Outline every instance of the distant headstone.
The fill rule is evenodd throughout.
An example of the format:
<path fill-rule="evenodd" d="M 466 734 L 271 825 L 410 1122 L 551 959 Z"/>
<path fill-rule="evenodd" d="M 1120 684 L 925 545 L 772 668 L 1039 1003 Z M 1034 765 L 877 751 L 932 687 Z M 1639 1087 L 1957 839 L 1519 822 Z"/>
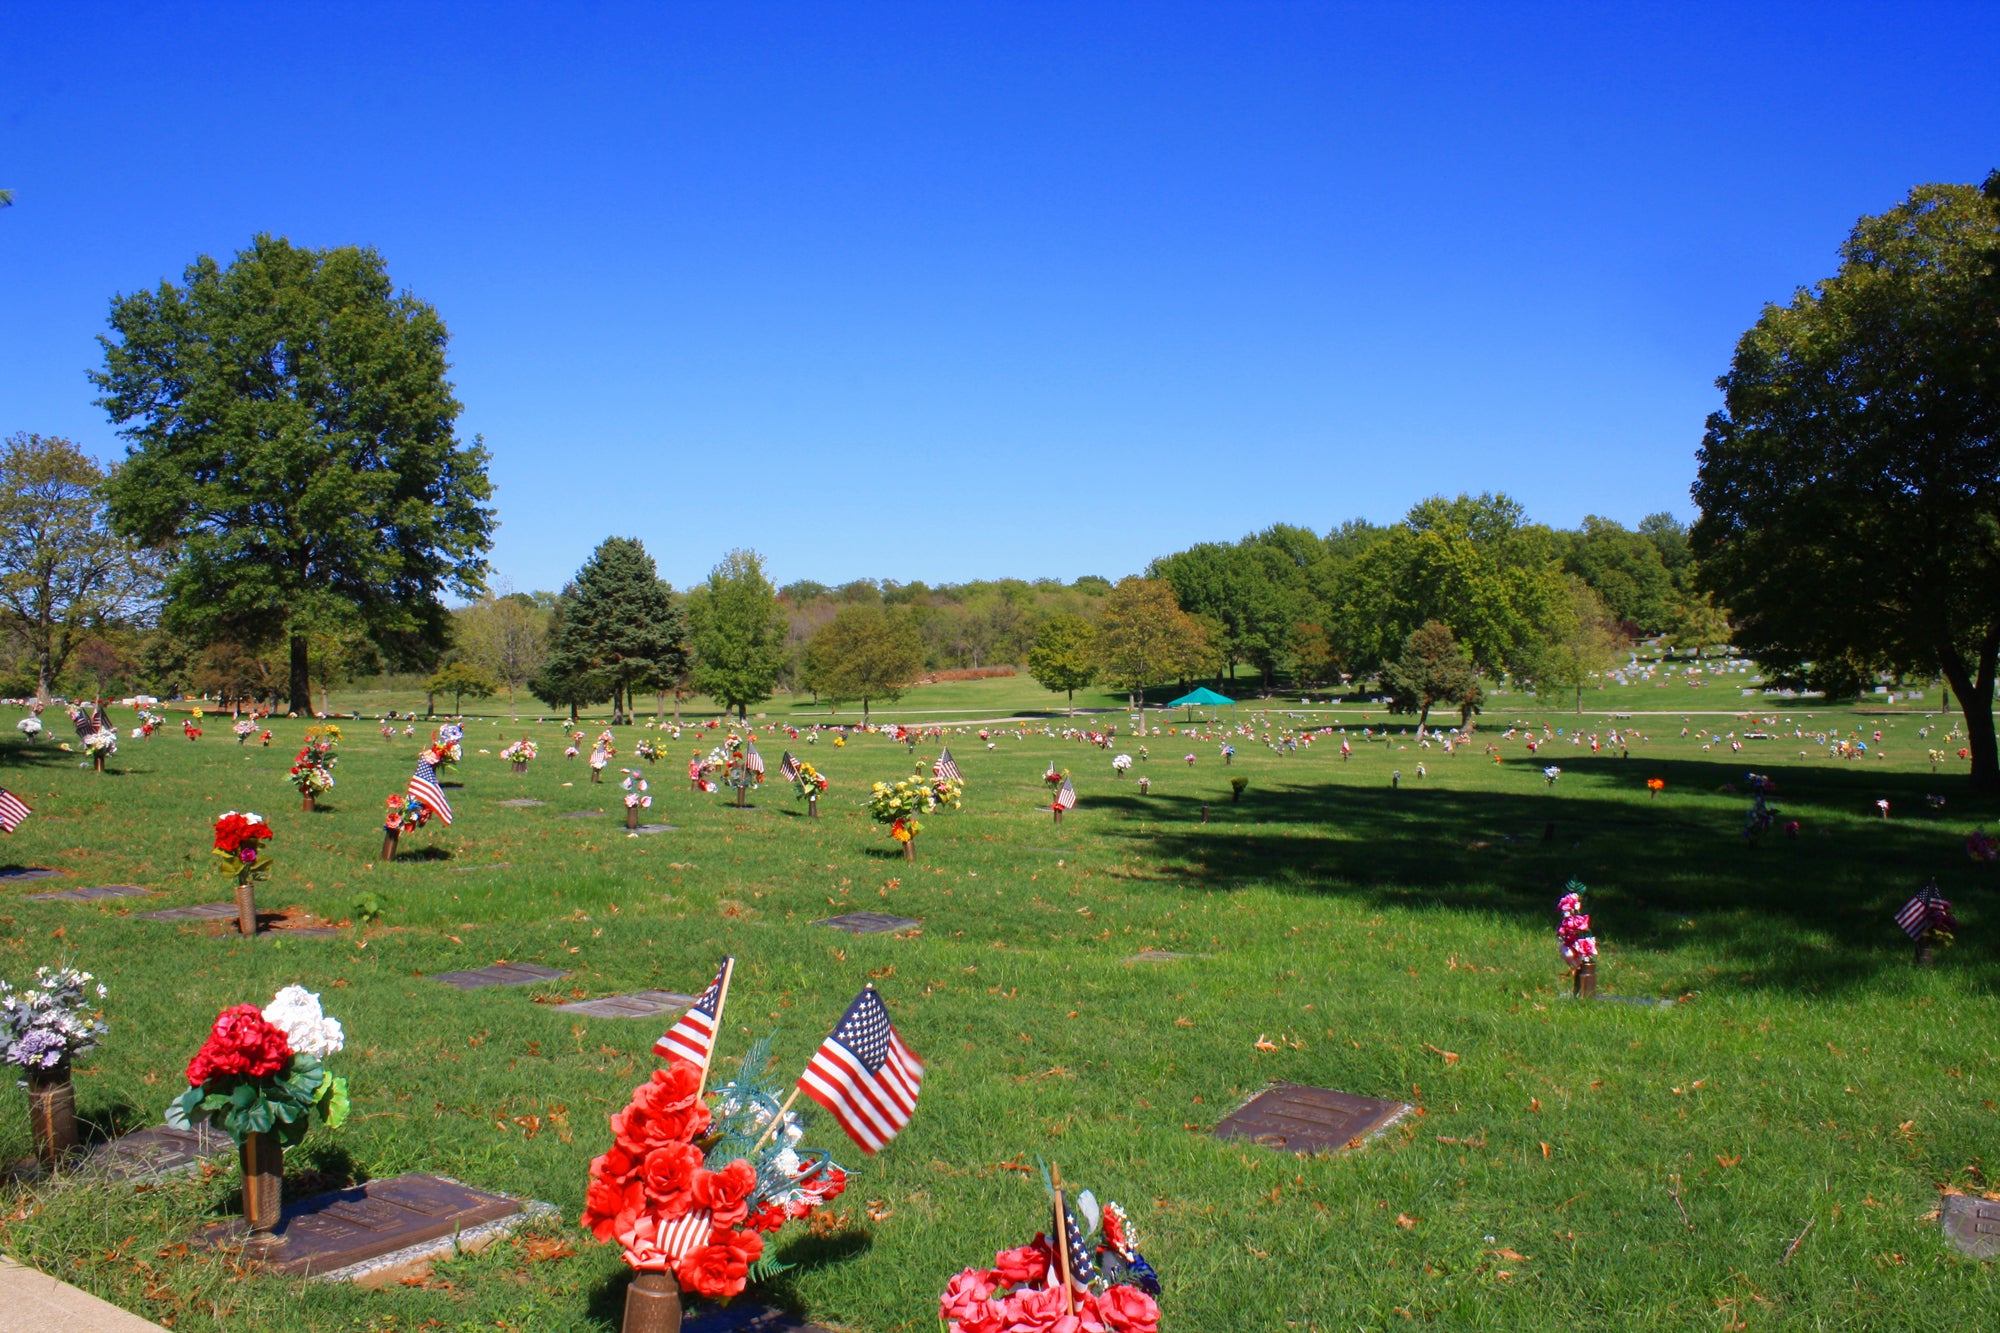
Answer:
<path fill-rule="evenodd" d="M 82 1170 L 112 1180 L 154 1179 L 192 1169 L 207 1160 L 221 1158 L 235 1152 L 235 1146 L 228 1136 L 203 1125 L 181 1130 L 160 1124 L 95 1145 L 86 1152 Z"/>
<path fill-rule="evenodd" d="M 466 990 L 495 986 L 511 986 L 558 980 L 569 976 L 568 972 L 530 964 L 508 963 L 479 968 L 435 974 L 432 979 L 457 989 Z"/>
<path fill-rule="evenodd" d="M 642 824 L 628 831 L 640 835 L 649 835 L 673 831 L 677 831 L 677 826 L 661 824 Z"/>
<path fill-rule="evenodd" d="M 141 919 L 174 922 L 228 919 L 237 917 L 237 906 L 232 902 L 218 902 L 135 914 Z"/>
<path fill-rule="evenodd" d="M 840 915 L 814 922 L 815 924 L 859 935 L 907 930 L 921 925 L 920 920 L 876 912 L 854 912 Z"/>
<path fill-rule="evenodd" d="M 648 1017 L 664 1013 L 683 1011 L 693 1006 L 697 997 L 667 991 L 644 990 L 630 994 L 611 996 L 553 1006 L 557 1011 L 601 1018 L 625 1018 Z"/>
<path fill-rule="evenodd" d="M 135 885 L 108 885 L 29 895 L 31 901 L 71 901 L 84 902 L 122 898 L 151 896 L 155 891 Z"/>
<path fill-rule="evenodd" d="M 0 882 L 22 882 L 54 877 L 64 872 L 42 867 L 17 867 L 0 870 Z"/>
<path fill-rule="evenodd" d="M 1303 1085 L 1281 1083 L 1256 1096 L 1215 1126 L 1215 1136 L 1222 1139 L 1241 1138 L 1283 1151 L 1305 1154 L 1348 1148 L 1385 1128 L 1411 1110 L 1407 1104 Z"/>
<path fill-rule="evenodd" d="M 1944 1196 L 1940 1212 L 1941 1221 L 1948 1238 L 1962 1252 L 1975 1259 L 2000 1258 L 2000 1203 L 1969 1195 L 1953 1194 Z"/>
<path fill-rule="evenodd" d="M 409 1173 L 293 1202 L 284 1208 L 269 1243 L 246 1250 L 244 1257 L 262 1270 L 285 1275 L 337 1280 L 344 1276 L 365 1279 L 364 1265 L 392 1255 L 402 1256 L 427 1242 L 444 1241 L 444 1246 L 430 1258 L 450 1252 L 455 1237 L 462 1245 L 465 1233 L 484 1224 L 527 1215 L 522 1201 L 476 1189 L 446 1177 Z M 244 1222 L 235 1219 L 205 1228 L 198 1234 L 202 1243 L 219 1247 L 243 1243 Z"/>
<path fill-rule="evenodd" d="M 515 798 L 498 802 L 499 806 L 515 808 L 529 808 L 546 806 L 546 802 L 531 798 Z"/>

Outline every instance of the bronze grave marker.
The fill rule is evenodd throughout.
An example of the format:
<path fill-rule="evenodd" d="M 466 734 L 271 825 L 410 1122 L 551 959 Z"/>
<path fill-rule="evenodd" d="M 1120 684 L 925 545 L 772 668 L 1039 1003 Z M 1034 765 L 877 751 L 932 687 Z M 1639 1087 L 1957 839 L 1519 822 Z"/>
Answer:
<path fill-rule="evenodd" d="M 522 1212 L 522 1202 L 434 1175 L 407 1174 L 323 1194 L 286 1205 L 269 1243 L 251 1247 L 244 1256 L 266 1271 L 298 1276 L 322 1275 Z M 245 1235 L 244 1221 L 236 1219 L 205 1228 L 200 1234 L 203 1243 L 214 1246 L 241 1244 Z"/>
<path fill-rule="evenodd" d="M 697 997 L 667 991 L 643 990 L 635 993 L 569 1003 L 553 1006 L 557 1011 L 604 1018 L 624 1018 L 647 1017 L 669 1012 L 683 1011 L 693 1006 Z"/>
<path fill-rule="evenodd" d="M 1962 1194 L 1944 1196 L 1940 1212 L 1942 1224 L 1949 1239 L 1961 1252 L 1975 1259 L 2000 1258 L 2000 1202 Z"/>
<path fill-rule="evenodd" d="M 1408 1104 L 1297 1084 L 1279 1083 L 1251 1099 L 1215 1126 L 1216 1138 L 1242 1138 L 1283 1151 L 1310 1153 L 1342 1149 L 1387 1127 L 1410 1110 Z"/>
<path fill-rule="evenodd" d="M 235 1154 L 235 1146 L 228 1136 L 203 1125 L 184 1130 L 158 1124 L 90 1147 L 83 1164 L 85 1170 L 115 1181 L 159 1177 L 194 1168 L 207 1159 L 224 1159 Z"/>
<path fill-rule="evenodd" d="M 237 916 L 237 908 L 234 902 L 218 902 L 135 914 L 141 919 L 174 922 L 229 919 L 234 920 Z"/>
<path fill-rule="evenodd" d="M 121 898 L 151 896 L 155 891 L 135 885 L 107 885 L 28 895 L 33 901 L 70 901 L 85 902 Z"/>
<path fill-rule="evenodd" d="M 812 923 L 858 935 L 906 930 L 920 926 L 921 922 L 916 919 L 869 911 L 842 914 Z"/>
<path fill-rule="evenodd" d="M 540 981 L 553 981 L 568 977 L 568 972 L 530 964 L 508 963 L 478 968 L 435 974 L 432 979 L 457 989 L 466 990 L 492 986 L 509 986 L 530 984 Z"/>

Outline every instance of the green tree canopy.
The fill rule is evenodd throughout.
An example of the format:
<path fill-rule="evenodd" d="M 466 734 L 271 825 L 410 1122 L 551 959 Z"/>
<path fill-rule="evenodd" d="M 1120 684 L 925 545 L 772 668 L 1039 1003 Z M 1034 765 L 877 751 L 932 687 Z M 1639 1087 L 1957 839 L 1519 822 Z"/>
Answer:
<path fill-rule="evenodd" d="M 578 591 L 573 580 L 557 597 L 548 614 L 545 649 L 541 663 L 527 683 L 538 698 L 569 711 L 572 723 L 580 710 L 611 698 L 609 679 L 596 669 L 593 650 L 584 635 L 570 632 L 570 611 Z"/>
<path fill-rule="evenodd" d="M 563 624 L 563 652 L 572 665 L 594 673 L 610 688 L 616 720 L 630 720 L 632 688 L 664 689 L 687 671 L 687 636 L 683 613 L 673 600 L 670 587 L 659 579 L 655 562 L 637 538 L 605 539 L 579 571 L 568 595 Z"/>
<path fill-rule="evenodd" d="M 1178 604 L 1172 586 L 1165 581 L 1128 576 L 1118 582 L 1105 600 L 1097 634 L 1097 646 L 1102 676 L 1116 686 L 1126 690 L 1144 725 L 1144 692 L 1155 685 L 1198 671 L 1209 654 L 1208 632 Z"/>
<path fill-rule="evenodd" d="M 1620 619 L 1607 606 L 1594 588 L 1578 576 L 1568 577 L 1569 611 L 1554 634 L 1541 644 L 1525 670 L 1539 692 L 1555 687 L 1574 691 L 1576 711 L 1582 712 L 1582 690 L 1591 678 L 1608 669 L 1629 642 L 1621 627 Z"/>
<path fill-rule="evenodd" d="M 454 637 L 464 654 L 504 686 L 508 692 L 510 713 L 518 720 L 517 691 L 526 686 L 542 667 L 546 654 L 546 631 L 550 613 L 538 604 L 533 596 L 515 592 L 485 595 L 456 612 Z"/>
<path fill-rule="evenodd" d="M 814 633 L 805 650 L 805 683 L 830 703 L 859 699 L 865 722 L 872 700 L 897 700 L 924 667 L 923 646 L 913 619 L 905 608 L 855 603 L 842 606 L 835 616 Z"/>
<path fill-rule="evenodd" d="M 157 569 L 148 554 L 108 528 L 102 491 L 106 475 L 69 440 L 16 433 L 0 451 L 0 608 L 36 661 L 37 697 L 45 701 L 72 654 L 92 631 L 145 613 L 157 585 Z"/>
<path fill-rule="evenodd" d="M 1440 703 L 1462 710 L 1466 718 L 1481 699 L 1480 679 L 1469 653 L 1458 643 L 1447 625 L 1431 620 L 1407 636 L 1399 655 L 1384 671 L 1385 682 L 1399 711 L 1418 711 L 1420 728 L 1426 724 L 1430 709 Z"/>
<path fill-rule="evenodd" d="M 129 457 L 106 486 L 116 529 L 169 553 L 167 619 L 200 639 L 289 644 L 291 707 L 310 712 L 309 634 L 364 632 L 398 662 L 432 661 L 447 639 L 446 589 L 470 596 L 481 586 L 493 523 L 484 447 L 459 443 L 452 425 L 460 410 L 446 376 L 446 328 L 433 307 L 393 287 L 380 254 L 364 248 L 308 249 L 262 234 L 226 268 L 204 255 L 186 270 L 183 283 L 114 299 L 98 384 L 101 403 L 131 443 Z"/>
<path fill-rule="evenodd" d="M 1654 538 L 1627 529 L 1614 521 L 1593 515 L 1585 517 L 1581 532 L 1569 537 L 1564 563 L 1567 570 L 1585 581 L 1596 592 L 1611 615 L 1648 635 L 1661 633 L 1675 613 L 1679 599 L 1674 581 Z"/>
<path fill-rule="evenodd" d="M 1069 700 L 1069 712 L 1074 715 L 1074 690 L 1092 684 L 1098 673 L 1096 631 L 1089 621 L 1075 614 L 1058 613 L 1048 617 L 1037 630 L 1035 642 L 1028 655 L 1027 665 L 1030 675 L 1045 689 L 1065 692 Z"/>
<path fill-rule="evenodd" d="M 489 673 L 475 663 L 461 659 L 446 663 L 426 681 L 424 688 L 428 694 L 449 694 L 453 696 L 453 714 L 462 713 L 462 697 L 470 695 L 474 700 L 490 697 L 497 692 L 498 684 Z"/>
<path fill-rule="evenodd" d="M 1832 685 L 1872 671 L 1942 672 L 1964 709 L 1975 789 L 2000 790 L 1993 710 L 1996 663 L 2000 661 L 2000 172 L 1984 190 L 1962 185 L 1924 185 L 1887 213 L 1860 219 L 1844 245 L 1835 275 L 1769 308 L 1740 340 L 1722 387 L 1725 406 L 1708 419 L 1694 493 L 1701 512 L 1692 534 L 1702 582 L 1732 611 L 1736 644 L 1758 657 L 1777 678 Z"/>
<path fill-rule="evenodd" d="M 694 681 L 696 688 L 745 717 L 749 705 L 767 700 L 786 659 L 787 621 L 778 603 L 776 591 L 764 573 L 762 558 L 752 550 L 730 552 L 712 571 L 707 581 L 691 593 L 688 610 L 695 650 Z"/>

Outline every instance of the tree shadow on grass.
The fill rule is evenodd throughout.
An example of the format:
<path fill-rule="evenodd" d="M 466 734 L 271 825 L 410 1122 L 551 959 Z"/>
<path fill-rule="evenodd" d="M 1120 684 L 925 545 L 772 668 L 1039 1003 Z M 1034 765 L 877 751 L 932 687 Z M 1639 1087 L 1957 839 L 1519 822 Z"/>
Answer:
<path fill-rule="evenodd" d="M 1691 943 L 1719 950 L 1752 986 L 1823 992 L 1856 986 L 1909 964 L 1909 944 L 1891 920 L 1893 911 L 1934 876 L 1962 923 L 1958 947 L 1941 954 L 1941 965 L 1969 971 L 1982 989 L 2000 988 L 2000 951 L 1993 942 L 1995 869 L 1973 864 L 1964 851 L 1962 820 L 2000 812 L 2000 802 L 1964 794 L 1964 781 L 1860 768 L 1796 770 L 1746 755 L 1719 762 L 1555 755 L 1565 771 L 1555 788 L 1484 792 L 1435 784 L 1471 758 L 1444 760 L 1429 780 L 1406 779 L 1402 789 L 1266 779 L 1239 804 L 1215 805 L 1205 826 L 1198 797 L 1119 795 L 1094 802 L 1133 820 L 1112 832 L 1194 885 L 1222 893 L 1248 885 L 1390 905 L 1508 916 L 1554 929 L 1553 903 L 1571 877 L 1584 881 L 1600 938 L 1669 954 Z M 1777 779 L 1778 827 L 1754 844 L 1741 835 L 1750 802 L 1742 777 L 1752 767 Z M 1655 775 L 1668 784 L 1657 801 L 1612 793 L 1604 783 L 1634 792 Z M 1951 823 L 1928 813 L 1925 796 L 1947 786 Z M 1724 808 L 1688 796 L 1715 793 L 1727 785 L 1739 789 Z M 1878 798 L 1912 817 L 1881 820 L 1873 811 Z M 1803 825 L 1795 839 L 1781 830 L 1792 819 Z"/>

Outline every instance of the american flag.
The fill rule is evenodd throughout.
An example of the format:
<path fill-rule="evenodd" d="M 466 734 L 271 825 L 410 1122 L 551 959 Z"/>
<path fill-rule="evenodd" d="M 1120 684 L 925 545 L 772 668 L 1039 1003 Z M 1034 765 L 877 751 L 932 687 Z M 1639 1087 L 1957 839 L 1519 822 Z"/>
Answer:
<path fill-rule="evenodd" d="M 436 771 L 427 752 L 418 759 L 415 771 L 407 786 L 407 794 L 429 809 L 446 825 L 450 825 L 453 821 L 451 808 L 439 782 Z"/>
<path fill-rule="evenodd" d="M 799 1089 L 827 1110 L 865 1153 L 874 1153 L 896 1136 L 913 1114 L 924 1072 L 924 1064 L 900 1041 L 880 997 L 871 984 L 860 995 L 816 1053 L 798 1083 Z"/>
<path fill-rule="evenodd" d="M 734 962 L 733 957 L 725 957 L 714 981 L 696 1000 L 694 1004 L 654 1045 L 654 1053 L 662 1058 L 682 1058 L 705 1070 L 709 1064 L 722 1005 L 722 994 Z"/>
<path fill-rule="evenodd" d="M 0 828 L 10 835 L 31 812 L 31 808 L 17 796 L 4 788 L 0 788 Z"/>
<path fill-rule="evenodd" d="M 962 781 L 962 775 L 947 747 L 942 750 L 934 766 L 934 772 L 937 777 L 954 781 Z"/>
<path fill-rule="evenodd" d="M 1937 895 L 1936 885 L 1933 881 L 1927 885 L 1922 893 L 1909 900 L 1895 916 L 1896 922 L 1912 940 L 1917 939 L 1934 929 L 1949 931 L 1955 930 L 1956 924 L 1950 913 L 1950 902 Z"/>
<path fill-rule="evenodd" d="M 780 777 L 788 782 L 796 782 L 800 776 L 799 762 L 788 749 L 783 753 L 779 770 Z"/>
<path fill-rule="evenodd" d="M 1090 1250 L 1087 1246 L 1074 1212 L 1066 1197 L 1060 1203 L 1060 1230 L 1068 1251 L 1068 1264 L 1071 1281 L 1078 1286 L 1086 1286 L 1099 1276 Z"/>
<path fill-rule="evenodd" d="M 642 1231 L 656 1225 L 659 1249 L 669 1258 L 677 1260 L 707 1245 L 713 1230 L 712 1213 L 706 1209 L 697 1209 L 674 1221 L 653 1223 L 650 1219 L 643 1219 L 640 1224 Z"/>
<path fill-rule="evenodd" d="M 1073 809 L 1077 802 L 1077 795 L 1072 783 L 1066 776 L 1055 799 L 1055 808 L 1063 810 Z"/>
<path fill-rule="evenodd" d="M 746 741 L 743 754 L 743 761 L 747 771 L 760 774 L 765 773 L 765 764 L 753 741 Z"/>

